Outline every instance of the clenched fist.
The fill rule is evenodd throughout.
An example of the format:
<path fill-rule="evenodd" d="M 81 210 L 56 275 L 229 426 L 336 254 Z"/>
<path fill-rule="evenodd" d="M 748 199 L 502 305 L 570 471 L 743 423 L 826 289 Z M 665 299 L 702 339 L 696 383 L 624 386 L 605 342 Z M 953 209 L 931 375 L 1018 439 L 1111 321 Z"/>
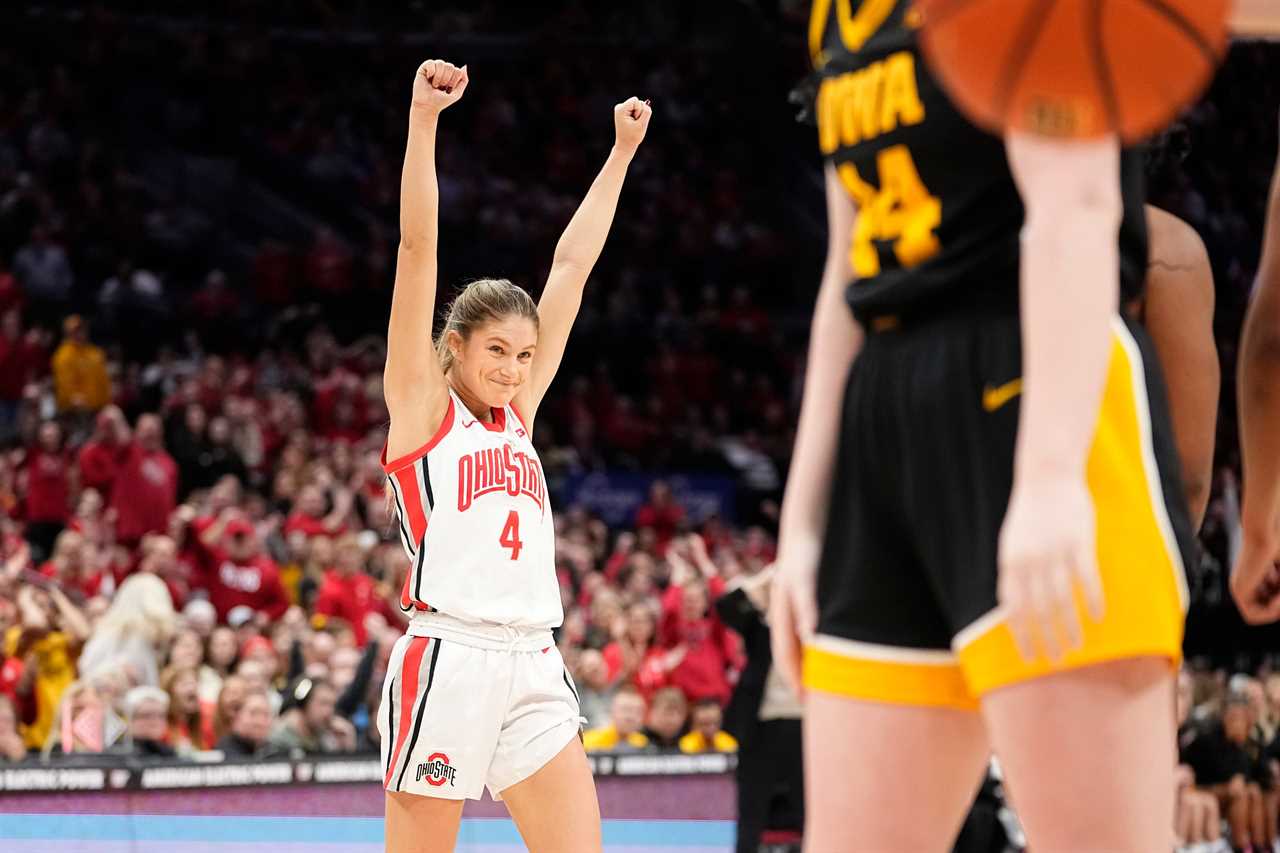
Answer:
<path fill-rule="evenodd" d="M 648 102 L 633 97 L 614 107 L 614 117 L 616 136 L 615 145 L 620 149 L 632 153 L 637 149 L 644 137 L 653 110 Z"/>
<path fill-rule="evenodd" d="M 458 67 L 442 60 L 428 60 L 419 66 L 414 82 L 412 104 L 415 109 L 422 110 L 434 115 L 440 112 L 460 99 L 469 81 L 467 66 Z"/>

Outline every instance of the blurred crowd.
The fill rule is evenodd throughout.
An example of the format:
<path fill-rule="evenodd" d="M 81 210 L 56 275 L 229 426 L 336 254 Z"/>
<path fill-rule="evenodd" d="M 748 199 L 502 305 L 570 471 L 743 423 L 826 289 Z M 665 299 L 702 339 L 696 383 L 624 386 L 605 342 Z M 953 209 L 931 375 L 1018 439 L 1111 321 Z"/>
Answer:
<path fill-rule="evenodd" d="M 403 145 L 406 69 L 423 57 L 400 43 L 352 45 L 266 37 L 251 22 L 262 4 L 239 3 L 229 29 L 201 25 L 181 10 L 133 4 L 137 12 L 176 12 L 160 24 L 118 10 L 68 14 L 55 2 L 0 33 L 0 741 L 11 759 L 23 751 L 234 754 L 375 747 L 380 681 L 403 618 L 394 603 L 408 566 L 390 535 L 379 455 L 388 419 L 380 388 Z M 733 116 L 761 109 L 754 93 L 732 87 L 723 45 L 659 54 L 651 46 L 599 73 L 608 44 L 517 58 L 482 41 L 463 41 L 482 81 L 441 139 L 442 282 L 506 274 L 537 291 L 558 235 L 602 160 L 610 139 L 610 105 L 631 92 L 655 93 L 667 129 L 634 167 L 617 227 L 588 295 L 537 438 L 552 489 L 575 472 L 622 469 L 702 471 L 734 479 L 743 508 L 736 525 L 718 517 L 691 519 L 662 482 L 626 529 L 611 530 L 583 510 L 561 506 L 558 569 L 568 616 L 557 638 L 579 682 L 593 748 L 732 750 L 721 715 L 743 661 L 740 644 L 710 606 L 734 576 L 752 574 L 772 557 L 770 528 L 786 467 L 799 350 L 784 345 L 788 311 L 804 323 L 789 283 L 801 276 L 767 181 L 742 181 L 761 133 L 788 134 L 784 78 L 752 139 L 726 132 Z M 499 30 L 525 39 L 546 26 L 546 16 L 498 15 L 492 4 L 456 4 L 452 35 Z M 560 33 L 585 34 L 580 7 L 560 8 Z M 716 16 L 685 12 L 681 20 L 707 33 Z M 728 4 L 748 31 L 760 23 L 748 6 Z"/>
<path fill-rule="evenodd" d="M 612 105 L 635 92 L 653 98 L 661 127 L 631 169 L 613 234 L 586 294 L 559 384 L 561 390 L 539 427 L 563 469 L 703 470 L 738 478 L 754 515 L 763 499 L 776 499 L 790 450 L 792 417 L 803 351 L 790 342 L 805 329 L 821 244 L 820 193 L 800 156 L 765 175 L 755 167 L 759 146 L 788 151 L 809 135 L 791 121 L 785 88 L 803 69 L 804 51 L 770 53 L 785 71 L 761 74 L 749 89 L 739 85 L 733 40 L 777 41 L 776 29 L 748 4 L 719 0 L 710 4 L 640 4 L 633 13 L 611 12 L 649 35 L 621 55 L 612 43 L 532 41 L 547 29 L 576 40 L 599 18 L 574 3 L 543 5 L 537 15 L 499 13 L 493 4 L 443 4 L 428 17 L 430 26 L 454 32 L 432 48 L 469 62 L 476 84 L 441 133 L 439 156 L 441 203 L 441 297 L 470 278 L 501 274 L 536 293 L 544 280 L 557 239 L 609 149 Z M 399 179 L 409 81 L 424 51 L 380 32 L 361 42 L 268 36 L 254 25 L 149 27 L 103 9 L 58 20 L 55 5 L 0 34 L 0 274 L 13 276 L 0 298 L 24 302 L 25 319 L 47 327 L 73 311 L 91 315 L 124 394 L 143 390 L 147 364 L 221 353 L 231 370 L 265 350 L 274 362 L 297 358 L 320 318 L 343 346 L 384 331 L 396 249 Z M 376 357 L 344 380 L 328 429 L 354 435 L 376 421 Z M 683 23 L 695 29 L 673 49 L 651 41 Z M 514 52 L 475 35 L 482 31 L 533 42 Z M 797 221 L 777 199 L 791 196 L 811 217 Z M 152 396 L 124 407 L 129 415 L 157 404 Z M 787 238 L 802 221 L 813 239 Z"/>
<path fill-rule="evenodd" d="M 394 602 L 409 568 L 398 543 L 371 526 L 383 511 L 382 494 L 354 488 L 313 462 L 289 513 L 243 491 L 237 474 L 223 474 L 211 487 L 193 489 L 177 504 L 176 476 L 169 479 L 168 503 L 128 546 L 119 538 L 121 480 L 103 482 L 109 501 L 92 486 L 80 486 L 73 501 L 71 481 L 85 480 L 93 438 L 72 458 L 51 446 L 37 452 L 59 460 L 70 511 L 61 519 L 22 529 L 12 517 L 2 518 L 4 561 L 0 579 L 0 750 L 9 761 L 41 754 L 122 752 L 148 756 L 184 756 L 213 749 L 235 756 L 374 749 L 381 677 L 405 620 Z M 568 619 L 556 638 L 579 686 L 589 749 L 733 751 L 737 744 L 722 728 L 722 712 L 742 664 L 741 646 L 711 605 L 727 584 L 756 573 L 772 556 L 772 541 L 758 528 L 740 534 L 710 523 L 701 534 L 675 532 L 662 524 L 679 513 L 661 482 L 640 514 L 639 529 L 616 536 L 579 510 L 560 514 L 558 566 Z M 114 457 L 128 459 L 140 453 L 143 424 Z M 152 454 L 156 471 L 171 475 L 179 468 L 164 449 Z M 110 406 L 98 414 L 95 434 L 112 429 L 119 412 Z"/>
<path fill-rule="evenodd" d="M 1227 678 L 1224 673 L 1184 670 L 1179 676 L 1177 696 L 1178 746 L 1178 815 L 1177 836 L 1186 844 L 1220 842 L 1224 820 L 1227 838 L 1233 849 L 1272 850 L 1278 843 L 1277 820 L 1280 803 L 1280 673 L 1264 669 L 1257 678 L 1242 674 Z"/>

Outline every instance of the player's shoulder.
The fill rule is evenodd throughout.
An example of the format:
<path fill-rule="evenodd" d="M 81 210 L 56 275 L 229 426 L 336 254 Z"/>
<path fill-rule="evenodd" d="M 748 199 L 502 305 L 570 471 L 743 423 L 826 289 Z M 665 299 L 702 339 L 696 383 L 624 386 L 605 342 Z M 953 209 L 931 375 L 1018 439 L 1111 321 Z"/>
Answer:
<path fill-rule="evenodd" d="M 1211 318 L 1215 299 L 1213 276 L 1207 249 L 1196 229 L 1181 218 L 1148 204 L 1146 210 L 1149 245 L 1148 262 L 1144 285 L 1147 320 L 1149 324 L 1158 323 L 1174 324 L 1184 327 L 1207 315 Z"/>
<path fill-rule="evenodd" d="M 811 62 L 816 72 L 841 71 L 860 54 L 880 53 L 913 45 L 920 20 L 915 0 L 819 0 L 814 0 L 811 9 L 808 38 Z"/>
<path fill-rule="evenodd" d="M 1173 267 L 1208 266 L 1209 262 L 1207 249 L 1197 230 L 1189 223 L 1179 217 L 1160 208 L 1149 204 L 1145 206 L 1150 246 L 1149 253 L 1152 264 Z"/>

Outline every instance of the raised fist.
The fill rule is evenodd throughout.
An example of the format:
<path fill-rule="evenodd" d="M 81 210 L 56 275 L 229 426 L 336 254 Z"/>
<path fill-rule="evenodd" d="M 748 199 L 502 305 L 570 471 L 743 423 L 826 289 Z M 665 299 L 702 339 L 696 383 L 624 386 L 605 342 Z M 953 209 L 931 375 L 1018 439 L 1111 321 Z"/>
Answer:
<path fill-rule="evenodd" d="M 468 83 L 468 74 L 466 65 L 460 68 L 442 60 L 428 60 L 420 65 L 415 76 L 412 103 L 413 107 L 433 114 L 437 114 L 460 99 Z"/>
<path fill-rule="evenodd" d="M 616 145 L 623 150 L 634 152 L 643 139 L 653 110 L 648 102 L 633 97 L 614 107 L 614 117 L 616 136 Z"/>

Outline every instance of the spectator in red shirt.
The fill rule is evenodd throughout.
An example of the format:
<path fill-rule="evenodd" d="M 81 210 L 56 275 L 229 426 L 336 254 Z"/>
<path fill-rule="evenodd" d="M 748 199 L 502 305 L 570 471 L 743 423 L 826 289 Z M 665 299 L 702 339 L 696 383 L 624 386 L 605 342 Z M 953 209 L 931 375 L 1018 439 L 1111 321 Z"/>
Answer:
<path fill-rule="evenodd" d="M 94 489 L 109 496 L 129 440 L 129 431 L 123 415 L 117 406 L 112 405 L 102 410 L 96 417 L 94 432 L 79 451 L 78 460 L 81 487 Z"/>
<path fill-rule="evenodd" d="M 170 536 L 159 534 L 149 534 L 141 540 L 140 548 L 141 558 L 138 563 L 137 571 L 155 574 L 163 580 L 169 592 L 175 608 L 180 610 L 185 607 L 188 601 L 191 581 L 191 575 L 187 566 L 178 560 L 178 552 L 176 543 Z"/>
<path fill-rule="evenodd" d="M 114 588 L 113 582 L 104 588 L 104 577 L 108 577 L 96 563 L 94 547 L 79 532 L 68 529 L 58 534 L 51 558 L 38 568 L 41 575 L 58 581 L 65 588 L 76 589 L 88 599 L 101 594 L 109 594 Z"/>
<path fill-rule="evenodd" d="M 635 550 L 636 542 L 636 535 L 630 531 L 623 531 L 618 536 L 615 542 L 613 550 L 610 554 L 605 563 L 603 571 L 605 578 L 611 583 L 617 583 L 620 574 L 628 564 Z"/>
<path fill-rule="evenodd" d="M 47 352 L 39 343 L 38 332 L 23 334 L 19 312 L 16 308 L 5 311 L 0 323 L 0 442 L 7 442 L 15 435 L 18 413 L 26 385 L 34 379 L 40 366 L 49 362 Z"/>
<path fill-rule="evenodd" d="M 167 528 L 167 535 L 175 544 L 177 552 L 176 560 L 189 583 L 198 579 L 207 567 L 206 550 L 199 541 L 198 532 L 193 525 L 197 514 L 195 508 L 188 504 L 181 504 L 171 513 Z"/>
<path fill-rule="evenodd" d="M 679 554 L 685 545 L 672 549 L 670 557 L 673 564 L 672 583 L 663 597 L 663 611 L 659 634 L 660 644 L 672 653 L 666 658 L 670 683 L 681 689 L 689 700 L 714 699 L 723 705 L 728 702 L 732 684 L 740 667 L 740 648 L 735 636 L 726 628 L 710 605 L 711 600 L 723 593 L 724 585 L 702 547 L 691 543 L 699 538 L 691 535 L 689 549 L 697 566 L 692 565 Z"/>
<path fill-rule="evenodd" d="M 166 530 L 170 514 L 177 505 L 178 471 L 176 462 L 163 448 L 162 423 L 158 415 L 144 414 L 138 419 L 136 439 L 125 451 L 111 494 L 111 504 L 117 515 L 117 538 L 123 544 L 132 547 L 146 534 Z"/>
<path fill-rule="evenodd" d="M 6 313 L 19 310 L 25 305 L 25 296 L 21 287 L 12 273 L 0 266 L 0 310 Z"/>
<path fill-rule="evenodd" d="M 6 644 L 0 644 L 0 696 L 7 696 L 16 703 L 19 703 L 18 686 L 22 680 L 24 665 L 22 658 L 15 656 L 7 656 Z M 17 607 L 13 601 L 0 593 L 0 637 L 6 637 L 10 629 L 21 624 Z"/>
<path fill-rule="evenodd" d="M 262 548 L 252 524 L 237 511 L 226 510 L 200 536 L 212 559 L 211 567 L 199 584 L 206 589 L 221 621 L 225 621 L 229 612 L 240 605 L 251 608 L 264 623 L 277 619 L 288 609 L 289 603 L 279 578 L 278 570 L 274 562 L 262 552 Z"/>
<path fill-rule="evenodd" d="M 25 471 L 27 498 L 26 513 L 27 537 L 36 552 L 35 559 L 41 560 L 51 553 L 54 540 L 66 524 L 70 514 L 71 466 L 64 447 L 61 427 L 55 421 L 45 421 L 39 428 L 36 445 L 29 450 Z"/>
<path fill-rule="evenodd" d="M 680 505 L 674 502 L 669 485 L 665 481 L 659 480 L 653 483 L 650 489 L 649 501 L 638 509 L 634 525 L 639 529 L 649 528 L 653 530 L 657 537 L 657 548 L 659 555 L 663 555 L 678 529 L 685 519 L 685 511 Z"/>
<path fill-rule="evenodd" d="M 325 439 L 355 442 L 363 438 L 367 424 L 367 407 L 361 377 L 350 370 L 340 367 L 336 367 L 314 385 L 315 394 L 311 407 L 313 428 L 316 434 Z"/>
<path fill-rule="evenodd" d="M 343 619 L 352 627 L 358 645 L 363 647 L 367 640 L 366 618 L 372 613 L 380 613 L 390 624 L 398 624 L 399 618 L 378 591 L 376 582 L 364 571 L 365 558 L 363 549 L 354 535 L 346 535 L 337 544 L 335 566 L 326 572 L 314 606 L 315 613 Z"/>
<path fill-rule="evenodd" d="M 325 495 L 319 486 L 312 484 L 303 487 L 298 493 L 295 510 L 285 522 L 283 533 L 287 536 L 295 530 L 303 532 L 309 537 L 320 535 L 327 536 L 337 536 L 347 532 L 346 518 L 351 509 L 354 498 L 349 491 L 344 489 L 338 490 L 334 500 L 334 510 L 325 516 Z"/>
<path fill-rule="evenodd" d="M 667 685 L 667 671 L 666 660 L 670 652 L 657 643 L 657 627 L 655 614 L 648 604 L 638 602 L 630 606 L 615 628 L 613 640 L 602 650 L 609 683 L 630 683 L 638 688 L 648 702 L 655 691 Z"/>

